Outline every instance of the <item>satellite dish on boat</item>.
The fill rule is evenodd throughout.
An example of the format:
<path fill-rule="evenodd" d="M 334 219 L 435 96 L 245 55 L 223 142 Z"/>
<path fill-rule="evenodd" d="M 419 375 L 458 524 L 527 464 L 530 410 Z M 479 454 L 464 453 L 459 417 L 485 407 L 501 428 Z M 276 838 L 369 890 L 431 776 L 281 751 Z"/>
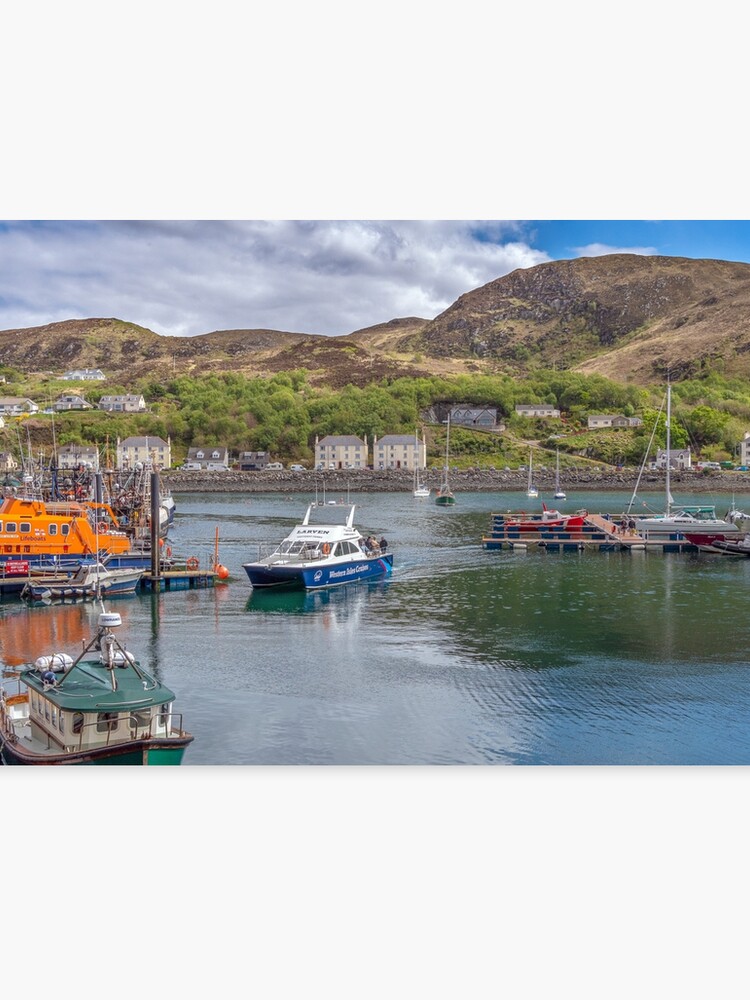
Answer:
<path fill-rule="evenodd" d="M 122 624 L 121 614 L 114 612 L 104 612 L 99 615 L 99 627 L 104 628 L 111 628 L 119 626 Z"/>

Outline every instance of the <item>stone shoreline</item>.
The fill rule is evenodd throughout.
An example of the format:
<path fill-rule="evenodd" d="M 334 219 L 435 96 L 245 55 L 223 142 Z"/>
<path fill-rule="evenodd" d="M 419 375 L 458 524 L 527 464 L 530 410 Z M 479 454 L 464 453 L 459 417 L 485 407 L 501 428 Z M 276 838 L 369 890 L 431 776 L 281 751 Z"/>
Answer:
<path fill-rule="evenodd" d="M 357 470 L 289 472 L 242 472 L 236 471 L 214 472 L 175 470 L 161 473 L 162 483 L 174 492 L 257 493 L 310 493 L 316 490 L 334 493 L 408 492 L 413 482 L 413 473 L 407 470 L 363 471 Z M 672 472 L 670 479 L 671 492 L 705 494 L 750 492 L 750 473 L 732 472 L 713 472 L 707 475 L 692 471 Z M 527 472 L 513 471 L 470 470 L 450 472 L 450 486 L 456 492 L 525 492 L 528 476 Z M 560 484 L 566 492 L 595 491 L 632 491 L 637 484 L 639 470 L 626 468 L 620 472 L 597 470 L 566 470 Z M 641 476 L 639 492 L 657 492 L 665 489 L 665 473 L 648 471 Z M 542 493 L 551 494 L 554 489 L 554 471 L 534 473 L 534 483 Z M 422 482 L 434 490 L 439 487 L 442 477 L 442 469 L 423 470 Z"/>

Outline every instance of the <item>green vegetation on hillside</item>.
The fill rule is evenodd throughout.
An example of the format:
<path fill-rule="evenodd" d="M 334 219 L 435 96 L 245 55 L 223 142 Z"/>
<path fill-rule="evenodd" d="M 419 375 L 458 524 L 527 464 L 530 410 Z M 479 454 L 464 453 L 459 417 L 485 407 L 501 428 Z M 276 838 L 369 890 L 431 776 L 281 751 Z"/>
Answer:
<path fill-rule="evenodd" d="M 339 391 L 311 387 L 304 370 L 282 372 L 268 379 L 233 373 L 195 377 L 181 375 L 165 382 L 147 379 L 128 386 L 34 381 L 11 369 L 3 369 L 8 381 L 0 394 L 27 396 L 45 408 L 62 392 L 80 392 L 92 403 L 112 391 L 142 393 L 150 406 L 147 414 L 108 414 L 97 410 L 34 416 L 20 423 L 9 419 L 0 435 L 0 449 L 11 452 L 71 443 L 94 444 L 112 451 L 117 439 L 140 434 L 171 439 L 175 464 L 179 464 L 191 445 L 226 445 L 232 453 L 262 449 L 285 461 L 312 461 L 315 439 L 330 434 L 354 434 L 372 440 L 387 434 L 413 434 L 416 427 L 425 427 L 431 464 L 441 464 L 445 446 L 445 429 L 440 422 L 445 406 L 456 403 L 496 407 L 504 432 L 454 427 L 451 437 L 451 458 L 458 466 L 512 466 L 527 461 L 529 446 L 560 450 L 564 463 L 576 460 L 632 465 L 642 462 L 654 429 L 654 448 L 666 445 L 666 420 L 662 391 L 619 384 L 598 375 L 588 376 L 567 371 L 538 371 L 523 379 L 485 375 L 384 380 L 361 388 L 350 385 Z M 694 453 L 715 461 L 735 458 L 737 444 L 750 427 L 750 383 L 714 375 L 673 385 L 671 440 L 674 448 L 690 447 Z M 640 416 L 644 425 L 634 429 L 587 430 L 587 416 L 604 413 Z M 531 419 L 515 414 L 516 404 L 546 403 L 561 409 L 561 419 Z"/>

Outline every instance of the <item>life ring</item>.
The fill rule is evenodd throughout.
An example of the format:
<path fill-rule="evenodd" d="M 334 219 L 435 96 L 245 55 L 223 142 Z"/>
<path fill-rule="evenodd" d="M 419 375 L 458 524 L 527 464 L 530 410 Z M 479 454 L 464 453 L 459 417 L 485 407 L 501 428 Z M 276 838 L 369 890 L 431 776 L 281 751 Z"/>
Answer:
<path fill-rule="evenodd" d="M 322 552 L 324 556 L 326 556 L 330 554 L 331 548 L 329 544 L 328 543 L 324 543 L 322 547 Z"/>
<path fill-rule="evenodd" d="M 198 568 L 199 564 L 199 560 L 195 557 L 189 557 L 186 562 L 186 568 L 189 570 L 194 570 Z"/>
<path fill-rule="evenodd" d="M 108 525 L 106 521 L 100 521 L 98 525 L 98 529 L 100 533 L 107 533 L 108 529 Z"/>

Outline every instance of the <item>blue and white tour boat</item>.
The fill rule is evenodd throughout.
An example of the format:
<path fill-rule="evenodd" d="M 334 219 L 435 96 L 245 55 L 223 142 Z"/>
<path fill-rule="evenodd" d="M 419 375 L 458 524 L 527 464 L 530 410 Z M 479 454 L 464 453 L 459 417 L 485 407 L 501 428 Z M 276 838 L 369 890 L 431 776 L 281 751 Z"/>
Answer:
<path fill-rule="evenodd" d="M 242 564 L 253 588 L 322 589 L 387 576 L 392 572 L 393 554 L 381 548 L 380 543 L 365 539 L 353 525 L 356 504 L 326 504 L 315 502 L 308 506 L 304 519 L 270 552 L 261 551 L 258 561 Z"/>

